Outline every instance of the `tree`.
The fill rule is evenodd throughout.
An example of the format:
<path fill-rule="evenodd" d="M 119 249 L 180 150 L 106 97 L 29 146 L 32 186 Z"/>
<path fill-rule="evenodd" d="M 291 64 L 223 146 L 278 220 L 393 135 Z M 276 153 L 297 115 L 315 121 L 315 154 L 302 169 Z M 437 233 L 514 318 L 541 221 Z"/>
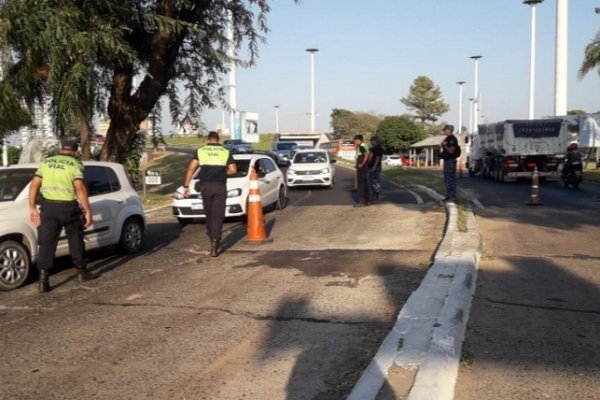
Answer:
<path fill-rule="evenodd" d="M 55 114 L 80 121 L 82 127 L 89 123 L 93 111 L 108 115 L 111 121 L 101 155 L 102 160 L 123 161 L 134 142 L 140 124 L 163 96 L 168 98 L 172 118 L 179 121 L 183 115 L 199 116 L 202 109 L 225 101 L 221 78 L 232 62 L 246 67 L 256 63 L 258 46 L 267 30 L 266 16 L 270 10 L 267 0 L 99 0 L 82 2 L 78 0 L 6 0 L 0 3 L 0 49 L 9 49 L 13 57 L 0 90 L 0 95 L 11 95 L 23 98 L 30 104 L 47 96 L 52 97 Z M 243 42 L 248 48 L 248 60 L 244 61 L 227 55 L 230 45 L 240 48 Z M 226 33 L 230 16 L 232 22 L 233 40 L 228 40 Z M 140 85 L 135 87 L 134 78 Z"/>
<path fill-rule="evenodd" d="M 588 114 L 583 110 L 579 109 L 575 109 L 573 110 L 569 110 L 567 111 L 567 115 L 583 115 Z"/>
<path fill-rule="evenodd" d="M 594 39 L 586 46 L 584 55 L 584 59 L 581 66 L 579 70 L 579 78 L 581 79 L 594 68 L 598 68 L 598 72 L 600 75 L 600 32 L 599 30 Z"/>
<path fill-rule="evenodd" d="M 373 133 L 382 118 L 374 113 L 364 112 L 353 112 L 348 110 L 336 108 L 332 110 L 331 117 L 331 124 L 333 132 L 333 136 L 336 138 L 351 138 L 358 133 Z"/>
<path fill-rule="evenodd" d="M 376 133 L 380 143 L 386 153 L 406 152 L 411 145 L 427 137 L 427 132 L 423 126 L 416 123 L 411 115 L 405 114 L 401 116 L 389 116 L 384 118 L 379 124 L 377 128 Z"/>
<path fill-rule="evenodd" d="M 435 123 L 441 115 L 449 111 L 449 106 L 443 100 L 440 88 L 434 84 L 432 80 L 426 76 L 419 76 L 414 81 L 409 90 L 408 96 L 402 98 L 401 101 L 409 110 L 414 110 L 417 118 L 424 124 L 428 122 Z"/>

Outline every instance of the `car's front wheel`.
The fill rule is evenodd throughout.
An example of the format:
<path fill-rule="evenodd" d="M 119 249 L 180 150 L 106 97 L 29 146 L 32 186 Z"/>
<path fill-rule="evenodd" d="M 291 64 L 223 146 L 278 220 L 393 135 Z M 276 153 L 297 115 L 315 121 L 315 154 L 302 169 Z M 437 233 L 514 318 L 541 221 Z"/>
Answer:
<path fill-rule="evenodd" d="M 11 240 L 0 243 L 0 290 L 6 291 L 20 287 L 25 281 L 29 274 L 31 264 L 29 254 L 26 248 L 20 243 Z"/>
<path fill-rule="evenodd" d="M 129 217 L 125 222 L 122 229 L 121 234 L 120 240 L 118 246 L 121 251 L 126 254 L 132 254 L 137 252 L 141 249 L 143 241 L 144 233 L 144 228 L 142 222 L 138 219 L 134 217 Z"/>

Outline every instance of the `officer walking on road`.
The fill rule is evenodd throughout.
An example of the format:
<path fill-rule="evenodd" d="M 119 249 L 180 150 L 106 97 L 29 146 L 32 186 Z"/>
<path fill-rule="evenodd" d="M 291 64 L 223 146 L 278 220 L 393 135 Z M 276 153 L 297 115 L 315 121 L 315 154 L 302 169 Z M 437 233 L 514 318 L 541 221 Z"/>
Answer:
<path fill-rule="evenodd" d="M 445 125 L 442 132 L 447 136 L 441 143 L 442 150 L 440 156 L 440 158 L 444 160 L 443 169 L 444 181 L 446 188 L 446 196 L 443 201 L 451 202 L 455 201 L 457 188 L 456 177 L 456 171 L 459 145 L 457 138 L 453 135 L 454 125 Z"/>
<path fill-rule="evenodd" d="M 358 201 L 354 205 L 354 207 L 361 207 L 369 205 L 370 195 L 369 197 L 370 188 L 369 190 L 368 168 L 368 164 L 370 157 L 369 148 L 363 141 L 363 135 L 359 134 L 354 136 L 354 142 L 356 149 L 356 175 L 357 183 Z"/>
<path fill-rule="evenodd" d="M 39 252 L 37 264 L 39 271 L 39 291 L 42 293 L 50 291 L 48 272 L 52 267 L 61 229 L 64 227 L 68 240 L 69 249 L 72 260 L 77 269 L 77 274 L 79 282 L 87 280 L 84 239 L 83 230 L 92 224 L 92 213 L 89 201 L 87 189 L 84 182 L 84 166 L 77 157 L 78 144 L 77 140 L 66 140 L 62 142 L 59 154 L 48 158 L 42 162 L 30 184 L 29 197 L 29 209 L 30 219 L 33 224 L 38 225 L 38 234 Z M 40 210 L 38 211 L 36 202 L 40 193 Z"/>
<path fill-rule="evenodd" d="M 197 178 L 199 179 L 196 189 L 202 196 L 204 210 L 206 217 L 207 234 L 211 242 L 211 256 L 216 258 L 219 254 L 219 248 L 222 235 L 222 227 L 225 216 L 227 192 L 226 182 L 228 177 L 237 173 L 237 167 L 229 150 L 219 144 L 219 134 L 212 130 L 208 135 L 207 145 L 198 149 L 197 153 L 189 163 L 183 185 L 185 198 L 189 197 L 189 184 L 196 169 L 200 166 L 200 171 Z"/>

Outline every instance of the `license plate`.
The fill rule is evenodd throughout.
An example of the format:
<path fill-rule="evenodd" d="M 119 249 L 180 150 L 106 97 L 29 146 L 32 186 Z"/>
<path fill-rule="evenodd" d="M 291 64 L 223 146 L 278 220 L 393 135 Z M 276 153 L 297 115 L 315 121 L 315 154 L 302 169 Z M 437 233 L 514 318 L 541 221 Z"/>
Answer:
<path fill-rule="evenodd" d="M 203 203 L 197 202 L 191 204 L 191 209 L 194 210 L 202 210 L 203 208 Z"/>

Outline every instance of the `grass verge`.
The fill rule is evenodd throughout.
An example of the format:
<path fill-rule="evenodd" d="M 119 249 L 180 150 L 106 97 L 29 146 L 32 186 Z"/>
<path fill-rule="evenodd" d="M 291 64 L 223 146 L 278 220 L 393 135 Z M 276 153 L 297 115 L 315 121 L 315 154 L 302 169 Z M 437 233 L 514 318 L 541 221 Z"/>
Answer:
<path fill-rule="evenodd" d="M 428 187 L 440 193 L 444 193 L 445 191 L 442 174 L 440 170 L 435 170 L 415 168 L 391 168 L 387 169 L 384 169 L 383 173 L 386 178 L 398 183 L 406 186 L 415 185 L 420 185 Z"/>
<path fill-rule="evenodd" d="M 142 166 L 143 170 L 147 170 L 151 169 L 160 171 L 162 183 L 161 185 L 147 185 L 147 189 L 146 198 L 143 199 L 145 209 L 150 209 L 170 204 L 172 200 L 172 194 L 182 183 L 191 157 L 188 155 L 183 155 L 178 153 L 166 152 L 160 152 L 158 153 L 152 153 L 152 159 Z M 141 183 L 137 189 L 141 197 L 143 195 L 143 188 Z"/>

